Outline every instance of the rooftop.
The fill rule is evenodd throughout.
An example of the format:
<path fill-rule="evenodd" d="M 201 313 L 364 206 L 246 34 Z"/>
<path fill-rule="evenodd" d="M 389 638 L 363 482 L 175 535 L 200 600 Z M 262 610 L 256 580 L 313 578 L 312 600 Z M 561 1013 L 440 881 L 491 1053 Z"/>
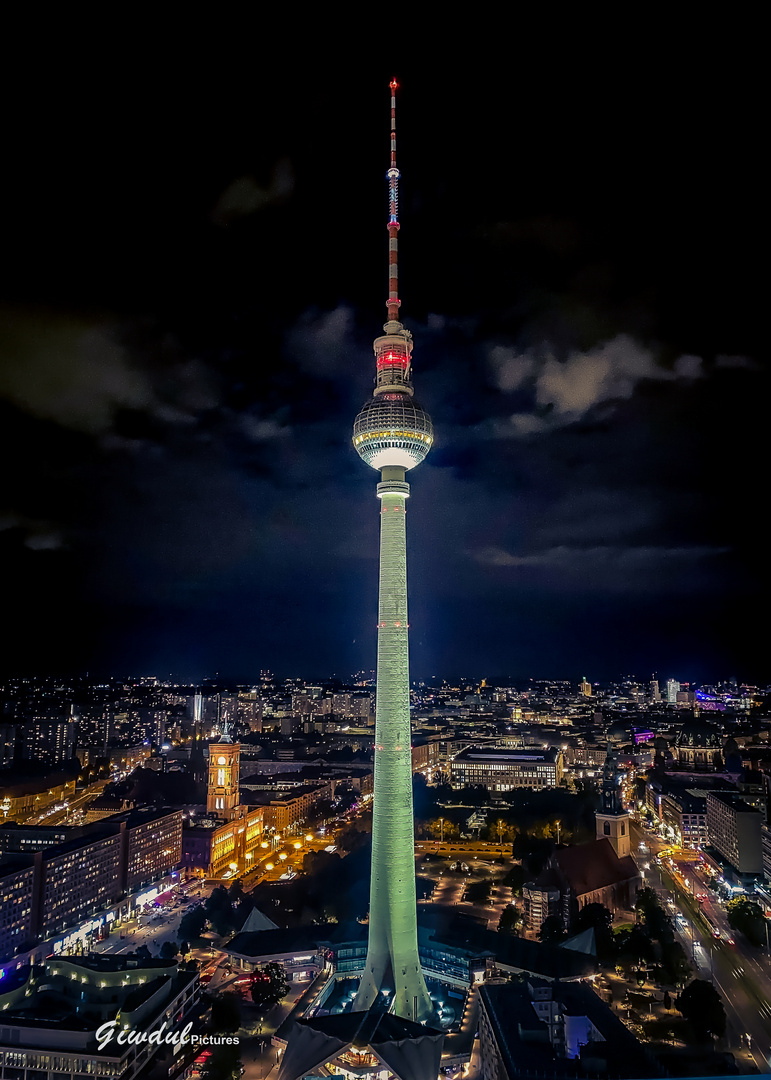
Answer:
<path fill-rule="evenodd" d="M 750 805 L 737 793 L 729 791 L 712 791 L 707 793 L 707 800 L 708 806 L 710 800 L 718 801 L 729 807 L 739 813 L 759 814 L 762 812 Z"/>
<path fill-rule="evenodd" d="M 631 856 L 618 857 L 610 841 L 604 837 L 587 843 L 559 849 L 554 856 L 558 867 L 568 880 L 573 891 L 579 896 L 639 877 L 639 869 Z"/>
<path fill-rule="evenodd" d="M 455 762 L 469 761 L 509 762 L 513 763 L 539 761 L 549 763 L 554 763 L 560 751 L 556 748 L 540 749 L 519 749 L 515 750 L 491 747 L 484 749 L 469 748 L 462 751 L 454 758 Z"/>

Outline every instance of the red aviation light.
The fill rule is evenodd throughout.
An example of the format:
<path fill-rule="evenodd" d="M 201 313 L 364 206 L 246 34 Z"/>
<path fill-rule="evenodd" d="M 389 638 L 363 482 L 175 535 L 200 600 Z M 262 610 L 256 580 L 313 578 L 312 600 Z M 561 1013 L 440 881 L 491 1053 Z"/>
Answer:
<path fill-rule="evenodd" d="M 407 368 L 409 361 L 409 357 L 405 354 L 396 353 L 390 351 L 377 357 L 377 369 L 392 367 L 398 367 Z"/>
<path fill-rule="evenodd" d="M 394 90 L 398 88 L 399 85 L 395 78 L 389 84 L 390 89 Z"/>

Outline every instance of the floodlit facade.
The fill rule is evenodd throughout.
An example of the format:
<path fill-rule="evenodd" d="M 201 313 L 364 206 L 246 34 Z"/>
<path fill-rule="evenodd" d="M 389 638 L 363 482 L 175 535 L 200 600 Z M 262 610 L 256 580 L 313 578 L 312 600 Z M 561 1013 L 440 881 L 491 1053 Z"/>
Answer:
<path fill-rule="evenodd" d="M 240 744 L 233 742 L 228 733 L 228 728 L 226 723 L 224 731 L 218 742 L 209 745 L 209 764 L 207 798 L 207 812 L 225 821 L 230 821 L 236 816 L 239 803 L 240 759 Z"/>
<path fill-rule="evenodd" d="M 420 966 L 417 937 L 412 790 L 405 515 L 410 489 L 404 478 L 407 471 L 424 460 L 434 440 L 430 417 L 414 400 L 411 378 L 412 337 L 399 320 L 397 253 L 398 247 L 398 171 L 395 152 L 395 81 L 391 85 L 391 160 L 387 175 L 389 186 L 389 294 L 384 334 L 375 340 L 376 376 L 373 396 L 361 409 L 354 424 L 353 445 L 364 461 L 382 474 L 377 490 L 381 513 L 372 867 L 368 948 L 365 969 L 353 1007 L 355 1011 L 369 1010 L 383 990 L 393 990 L 393 1013 L 414 1022 L 432 1020 L 434 1011 Z"/>
<path fill-rule="evenodd" d="M 563 774 L 563 753 L 558 747 L 541 750 L 520 749 L 480 748 L 472 747 L 463 750 L 450 762 L 450 774 L 452 786 L 483 785 L 494 793 L 526 788 L 538 790 L 559 786 Z"/>
<path fill-rule="evenodd" d="M 708 791 L 706 796 L 707 816 L 707 832 L 709 843 L 739 875 L 760 876 L 763 871 L 761 829 L 763 822 L 762 814 L 732 791 Z"/>

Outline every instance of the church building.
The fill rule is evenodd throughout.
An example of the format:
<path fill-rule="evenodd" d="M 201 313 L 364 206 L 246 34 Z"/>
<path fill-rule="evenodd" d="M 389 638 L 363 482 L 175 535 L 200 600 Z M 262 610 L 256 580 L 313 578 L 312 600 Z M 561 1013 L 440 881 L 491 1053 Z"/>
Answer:
<path fill-rule="evenodd" d="M 601 903 L 614 914 L 632 910 L 641 880 L 639 871 L 631 853 L 630 816 L 622 804 L 612 749 L 608 743 L 602 778 L 601 808 L 596 814 L 597 839 L 588 843 L 557 849 L 552 855 L 544 871 L 535 881 L 526 883 L 523 889 L 526 928 L 537 933 L 547 915 L 558 915 L 567 929 L 579 910 L 588 903 Z"/>

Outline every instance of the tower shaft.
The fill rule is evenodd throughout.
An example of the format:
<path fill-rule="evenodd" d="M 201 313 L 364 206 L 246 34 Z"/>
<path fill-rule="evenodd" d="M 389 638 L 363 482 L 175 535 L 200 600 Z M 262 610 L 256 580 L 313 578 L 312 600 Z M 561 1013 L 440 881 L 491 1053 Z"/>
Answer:
<path fill-rule="evenodd" d="M 429 1020 L 434 1013 L 420 965 L 417 941 L 409 686 L 405 515 L 409 486 L 404 480 L 404 469 L 385 468 L 377 491 L 381 504 L 380 569 L 376 709 L 372 867 L 368 950 L 365 970 L 353 1009 L 368 1010 L 383 988 L 394 988 L 393 1010 L 397 1015 L 418 1021 Z"/>

